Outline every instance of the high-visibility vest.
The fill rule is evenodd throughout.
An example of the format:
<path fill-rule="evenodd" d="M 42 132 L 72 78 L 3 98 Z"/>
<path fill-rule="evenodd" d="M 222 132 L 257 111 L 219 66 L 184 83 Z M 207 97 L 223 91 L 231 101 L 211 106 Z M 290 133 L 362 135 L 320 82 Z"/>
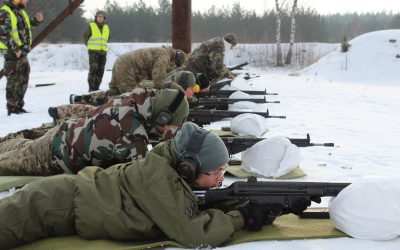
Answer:
<path fill-rule="evenodd" d="M 108 47 L 107 45 L 109 37 L 110 34 L 108 25 L 106 24 L 103 25 L 103 28 L 102 33 L 100 30 L 98 26 L 95 22 L 91 22 L 90 25 L 92 35 L 89 39 L 87 45 L 89 50 L 102 51 L 108 51 Z"/>
<path fill-rule="evenodd" d="M 4 5 L 1 9 L 6 11 L 9 13 L 11 21 L 11 36 L 14 41 L 19 47 L 23 46 L 23 44 L 19 36 L 18 30 L 17 27 L 17 17 L 15 14 L 8 5 Z M 32 45 L 32 38 L 31 25 L 29 17 L 26 11 L 25 10 L 21 10 L 21 12 L 26 23 L 28 27 L 29 33 L 29 45 Z M 0 42 L 0 49 L 8 49 L 6 45 L 4 43 Z"/>

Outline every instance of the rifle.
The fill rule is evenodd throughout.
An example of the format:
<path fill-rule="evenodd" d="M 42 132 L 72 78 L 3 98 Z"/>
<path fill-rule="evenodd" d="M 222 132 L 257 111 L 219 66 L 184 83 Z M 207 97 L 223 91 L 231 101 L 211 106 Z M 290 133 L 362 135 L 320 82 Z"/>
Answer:
<path fill-rule="evenodd" d="M 232 79 L 223 79 L 225 80 L 221 80 L 215 83 L 212 83 L 210 86 L 210 90 L 219 90 L 224 87 L 228 85 L 230 86 L 232 81 Z"/>
<path fill-rule="evenodd" d="M 246 61 L 245 63 L 242 63 L 232 67 L 228 67 L 229 72 L 230 71 L 237 70 L 242 70 L 244 66 L 246 66 L 250 63 Z"/>
<path fill-rule="evenodd" d="M 225 145 L 228 150 L 229 154 L 231 155 L 239 153 L 251 147 L 255 144 L 267 138 L 242 137 L 221 137 L 221 138 Z M 308 147 L 315 146 L 330 147 L 334 147 L 334 143 L 311 143 L 310 136 L 308 133 L 306 138 L 288 138 L 291 142 L 292 143 L 299 147 Z"/>
<path fill-rule="evenodd" d="M 266 89 L 263 91 L 245 90 L 211 90 L 208 92 L 200 92 L 196 94 L 195 94 L 197 98 L 214 97 L 228 97 L 234 93 L 238 91 L 251 95 L 278 95 L 278 93 L 268 93 Z"/>
<path fill-rule="evenodd" d="M 239 181 L 232 183 L 229 187 L 225 188 L 204 190 L 194 190 L 195 195 L 198 197 L 200 209 L 214 208 L 219 203 L 229 201 L 246 201 L 252 205 L 262 208 L 267 214 L 268 219 L 265 224 L 271 224 L 278 216 L 291 213 L 294 204 L 300 199 L 315 200 L 328 196 L 336 196 L 346 187 L 351 183 L 338 183 L 316 182 L 300 182 L 266 181 L 257 181 L 257 177 L 249 177 L 247 181 Z"/>
<path fill-rule="evenodd" d="M 241 99 L 221 98 L 200 98 L 196 101 L 198 102 L 191 103 L 191 108 L 213 109 L 222 110 L 227 110 L 229 106 L 229 105 L 233 104 L 237 102 L 244 101 L 256 103 L 280 103 L 280 101 L 266 101 L 266 100 L 265 96 L 264 98 L 245 98 Z"/>
<path fill-rule="evenodd" d="M 191 109 L 190 108 L 189 113 L 187 120 L 195 123 L 200 126 L 206 125 L 207 124 L 227 118 L 233 118 L 237 116 L 238 115 L 247 113 L 260 115 L 266 118 L 273 118 L 286 119 L 286 116 L 273 116 L 269 115 L 269 109 L 265 112 L 251 112 L 235 111 L 217 110 Z"/>

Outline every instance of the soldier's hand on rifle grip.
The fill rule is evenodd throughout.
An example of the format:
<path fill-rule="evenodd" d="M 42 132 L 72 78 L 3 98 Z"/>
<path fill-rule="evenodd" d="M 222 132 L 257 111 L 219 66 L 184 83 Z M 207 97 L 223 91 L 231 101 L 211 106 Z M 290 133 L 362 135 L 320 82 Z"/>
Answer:
<path fill-rule="evenodd" d="M 300 198 L 294 201 L 290 209 L 290 212 L 296 215 L 301 215 L 305 209 L 306 210 L 311 204 L 311 200 L 308 198 L 304 197 L 300 197 Z"/>
<path fill-rule="evenodd" d="M 265 223 L 266 219 L 266 213 L 265 209 L 253 204 L 249 204 L 249 205 L 239 208 L 239 210 L 242 215 L 244 219 L 245 226 L 244 228 L 251 231 L 257 231 L 261 230 L 261 229 Z"/>

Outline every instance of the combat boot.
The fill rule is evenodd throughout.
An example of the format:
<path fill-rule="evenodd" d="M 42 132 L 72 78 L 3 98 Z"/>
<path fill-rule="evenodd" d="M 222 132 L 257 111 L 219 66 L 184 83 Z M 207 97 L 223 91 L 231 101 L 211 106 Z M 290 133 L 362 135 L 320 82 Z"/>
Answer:
<path fill-rule="evenodd" d="M 70 103 L 71 104 L 80 103 L 82 100 L 82 96 L 73 94 L 71 94 L 69 99 Z"/>

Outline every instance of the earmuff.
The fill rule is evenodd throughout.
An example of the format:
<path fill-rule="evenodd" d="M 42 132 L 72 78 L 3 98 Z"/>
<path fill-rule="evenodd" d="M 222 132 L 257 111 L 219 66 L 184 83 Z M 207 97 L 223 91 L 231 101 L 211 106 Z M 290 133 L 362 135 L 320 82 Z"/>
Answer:
<path fill-rule="evenodd" d="M 200 128 L 196 128 L 196 129 L 191 136 L 186 149 L 179 157 L 178 172 L 182 178 L 184 178 L 189 184 L 194 183 L 196 179 L 199 174 L 199 169 L 201 165 L 198 155 L 200 151 L 203 142 L 210 131 L 205 130 Z"/>
<path fill-rule="evenodd" d="M 174 100 L 167 109 L 162 109 L 156 116 L 154 120 L 154 121 L 157 125 L 164 126 L 170 124 L 173 118 L 173 113 L 175 112 L 182 102 L 185 96 L 185 94 L 180 91 L 179 91 Z"/>

